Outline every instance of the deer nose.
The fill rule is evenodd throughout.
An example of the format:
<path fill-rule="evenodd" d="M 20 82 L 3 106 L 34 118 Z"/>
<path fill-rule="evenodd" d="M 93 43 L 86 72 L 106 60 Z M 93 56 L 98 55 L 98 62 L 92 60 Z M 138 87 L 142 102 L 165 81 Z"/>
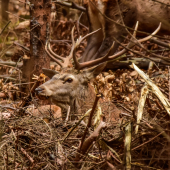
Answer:
<path fill-rule="evenodd" d="M 43 90 L 44 89 L 39 87 L 35 89 L 35 92 L 38 94 L 42 92 Z"/>

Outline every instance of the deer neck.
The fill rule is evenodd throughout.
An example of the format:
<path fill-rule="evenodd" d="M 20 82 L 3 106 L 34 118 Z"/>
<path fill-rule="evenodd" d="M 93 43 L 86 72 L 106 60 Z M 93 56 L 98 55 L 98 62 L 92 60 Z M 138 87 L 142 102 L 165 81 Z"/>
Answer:
<path fill-rule="evenodd" d="M 61 109 L 62 109 L 62 117 L 64 120 L 67 116 L 68 110 L 70 106 L 69 114 L 71 117 L 71 119 L 75 119 L 77 116 L 75 115 L 85 114 L 88 109 L 92 108 L 93 103 L 95 98 L 95 94 L 94 89 L 91 85 L 88 84 L 87 86 L 79 87 L 81 88 L 77 89 L 77 95 L 75 97 L 70 99 L 70 103 L 66 103 Z"/>

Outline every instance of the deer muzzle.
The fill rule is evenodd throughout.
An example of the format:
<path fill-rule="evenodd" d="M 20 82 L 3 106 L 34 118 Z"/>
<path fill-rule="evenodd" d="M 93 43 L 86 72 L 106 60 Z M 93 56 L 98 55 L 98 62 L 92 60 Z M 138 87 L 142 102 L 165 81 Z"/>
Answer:
<path fill-rule="evenodd" d="M 38 95 L 42 93 L 44 89 L 43 89 L 39 87 L 35 89 L 36 94 L 38 94 Z"/>
<path fill-rule="evenodd" d="M 46 93 L 45 90 L 45 88 L 41 87 L 39 87 L 35 89 L 36 94 L 37 94 L 41 99 L 45 99 L 46 98 L 42 98 L 43 96 L 46 97 L 47 100 L 49 97 Z M 41 96 L 41 97 L 40 97 L 40 96 Z"/>

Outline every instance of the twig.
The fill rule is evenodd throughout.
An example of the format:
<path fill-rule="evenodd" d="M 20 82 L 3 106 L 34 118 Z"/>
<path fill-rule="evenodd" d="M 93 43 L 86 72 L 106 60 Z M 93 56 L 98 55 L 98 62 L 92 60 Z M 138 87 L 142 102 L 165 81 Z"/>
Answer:
<path fill-rule="evenodd" d="M 164 47 L 169 48 L 170 48 L 170 45 L 167 43 L 161 41 L 154 38 L 151 38 L 149 41 Z"/>
<path fill-rule="evenodd" d="M 170 5 L 168 4 L 166 4 L 157 0 L 153 0 L 151 1 L 157 2 L 168 7 L 170 7 Z"/>
<path fill-rule="evenodd" d="M 34 163 L 34 161 L 32 157 L 21 147 L 21 150 L 24 155 L 28 158 L 31 163 Z"/>
<path fill-rule="evenodd" d="M 116 102 L 116 104 L 124 109 L 130 113 L 132 113 L 132 111 L 128 109 L 119 103 Z"/>
<path fill-rule="evenodd" d="M 81 11 L 86 12 L 86 8 L 83 7 L 76 4 L 77 3 L 71 2 L 63 2 L 59 0 L 54 1 L 52 1 L 57 3 L 57 4 L 71 8 L 80 10 Z"/>
<path fill-rule="evenodd" d="M 27 51 L 30 52 L 29 48 L 26 47 L 16 42 L 13 42 L 13 44 L 21 47 Z"/>
<path fill-rule="evenodd" d="M 69 130 L 69 131 L 66 135 L 63 140 L 63 142 L 68 138 L 73 131 L 81 122 L 91 111 L 93 109 L 89 109 L 84 115 L 81 119 L 78 119 L 80 120 L 76 123 L 77 124 L 70 129 L 72 130 Z"/>
<path fill-rule="evenodd" d="M 145 49 L 145 51 L 149 52 L 149 53 L 155 57 L 158 57 L 156 58 L 152 58 L 148 56 L 144 55 L 129 48 L 125 46 L 121 43 L 117 39 L 113 37 L 114 41 L 116 41 L 121 46 L 127 50 L 132 52 L 133 53 L 138 55 L 142 57 L 150 60 L 151 61 L 159 63 L 166 65 L 170 65 L 170 60 L 169 62 L 170 59 L 167 57 L 163 57 L 152 53 Z M 118 58 L 116 57 L 114 58 L 112 59 L 114 60 Z"/>
<path fill-rule="evenodd" d="M 31 94 L 35 89 L 37 86 L 39 82 L 39 80 L 37 80 L 32 87 L 30 91 L 30 92 L 27 97 L 25 97 L 20 106 L 21 108 L 26 106 L 26 104 L 31 96 Z"/>
<path fill-rule="evenodd" d="M 3 64 L 0 63 L 1 66 L 3 66 L 15 69 L 18 71 L 22 73 L 23 72 L 19 69 L 15 67 Z"/>
<path fill-rule="evenodd" d="M 137 43 L 133 41 L 133 43 L 138 46 L 144 50 L 149 54 L 152 56 L 153 56 L 159 59 L 159 61 L 158 61 L 155 59 L 144 55 L 133 50 L 131 50 L 131 49 L 126 47 L 120 42 L 116 39 L 114 38 L 115 41 L 121 46 L 127 50 L 128 50 L 135 54 L 139 55 L 144 58 L 146 58 L 152 61 L 157 62 L 163 63 L 165 61 L 169 62 L 165 64 L 169 65 L 167 64 L 169 64 L 170 60 L 168 57 L 164 57 L 160 55 L 158 55 L 154 53 L 151 52 L 153 51 L 148 50 L 142 46 Z M 122 36 L 123 38 L 128 39 L 126 37 Z M 161 62 L 161 59 L 165 60 Z M 131 39 L 128 41 L 132 41 Z"/>
<path fill-rule="evenodd" d="M 5 146 L 6 156 L 5 160 L 6 162 L 6 169 L 8 170 L 8 158 L 9 160 L 8 156 L 8 152 L 7 145 Z"/>
<path fill-rule="evenodd" d="M 100 145 L 105 147 L 109 149 L 110 151 L 110 155 L 116 160 L 120 163 L 122 163 L 122 161 L 120 157 L 116 151 L 111 147 L 102 139 L 101 141 L 100 139 Z M 113 152 L 116 156 L 116 158 L 113 154 Z"/>
<path fill-rule="evenodd" d="M 142 144 L 132 149 L 133 150 L 134 150 L 150 142 L 165 132 L 163 131 L 157 135 L 149 140 L 150 141 L 145 142 Z"/>
<path fill-rule="evenodd" d="M 50 136 L 50 143 L 52 139 L 52 131 L 50 127 L 47 122 L 43 119 L 42 120 L 46 125 L 49 129 L 51 135 Z M 41 112 L 40 111 L 40 113 L 41 113 Z"/>
<path fill-rule="evenodd" d="M 82 156 L 83 155 L 85 154 L 93 142 L 97 139 L 99 135 L 101 130 L 106 127 L 106 123 L 102 121 L 100 123 L 93 133 L 86 139 L 81 148 L 81 150 L 79 146 L 77 152 L 75 159 L 73 160 L 76 161 L 76 162 L 80 160 Z"/>
<path fill-rule="evenodd" d="M 107 161 L 107 165 L 111 168 L 110 169 L 114 170 L 118 169 L 116 167 L 111 164 L 111 163 Z"/>
<path fill-rule="evenodd" d="M 115 157 L 117 156 L 114 156 L 112 152 L 109 150 L 109 153 L 112 157 L 113 158 L 118 162 L 121 163 L 123 162 L 119 160 Z"/>
<path fill-rule="evenodd" d="M 8 21 L 8 22 L 2 30 L 0 34 L 0 37 L 1 35 L 10 23 L 12 21 Z"/>
<path fill-rule="evenodd" d="M 17 15 L 12 13 L 8 11 L 5 11 L 8 13 L 12 15 L 25 21 L 28 20 L 23 18 L 22 18 Z"/>
<path fill-rule="evenodd" d="M 17 109 L 13 107 L 0 105 L 0 108 L 4 108 L 13 110 L 17 110 Z"/>
<path fill-rule="evenodd" d="M 91 123 L 92 119 L 94 113 L 98 102 L 100 98 L 100 95 L 96 95 L 95 101 L 91 112 L 89 118 L 88 123 L 83 135 L 80 146 L 80 151 L 83 145 L 84 140 L 85 140 L 86 135 L 88 131 L 88 128 L 91 127 Z"/>
<path fill-rule="evenodd" d="M 22 67 L 23 66 L 23 62 L 19 62 L 18 65 L 17 62 L 7 61 L 0 61 L 0 64 L 3 65 L 14 66 L 12 67 L 16 66 L 16 64 L 19 66 L 17 67 Z"/>

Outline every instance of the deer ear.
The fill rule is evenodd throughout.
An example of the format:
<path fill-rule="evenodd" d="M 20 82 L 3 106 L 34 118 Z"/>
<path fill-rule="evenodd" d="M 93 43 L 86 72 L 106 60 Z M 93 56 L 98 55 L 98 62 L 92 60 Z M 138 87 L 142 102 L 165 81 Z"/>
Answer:
<path fill-rule="evenodd" d="M 99 65 L 94 67 L 87 70 L 85 71 L 87 71 L 86 74 L 86 75 L 89 80 L 93 78 L 94 78 L 101 73 L 106 66 L 107 63 L 105 63 L 107 62 L 103 63 Z"/>
<path fill-rule="evenodd" d="M 55 75 L 60 73 L 54 70 L 42 68 L 43 71 L 45 75 L 49 77 L 50 79 Z"/>

